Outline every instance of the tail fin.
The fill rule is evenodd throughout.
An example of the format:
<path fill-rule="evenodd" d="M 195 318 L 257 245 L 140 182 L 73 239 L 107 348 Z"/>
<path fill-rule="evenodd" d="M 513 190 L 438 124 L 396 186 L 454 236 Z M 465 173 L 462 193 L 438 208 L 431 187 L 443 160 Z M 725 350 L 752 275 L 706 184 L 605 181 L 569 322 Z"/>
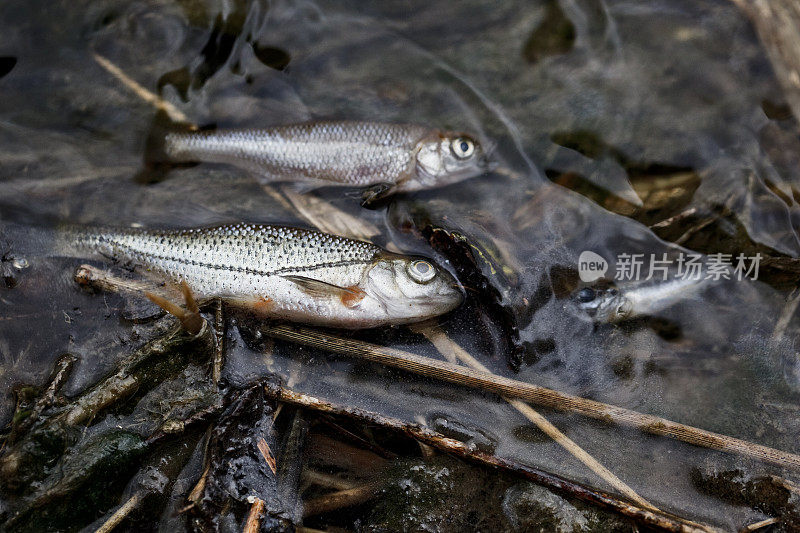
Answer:
<path fill-rule="evenodd" d="M 159 111 L 155 116 L 146 140 L 144 150 L 144 167 L 134 178 L 136 182 L 148 184 L 163 181 L 170 170 L 175 167 L 181 167 L 192 166 L 197 163 L 189 162 L 175 161 L 169 156 L 166 143 L 168 134 L 175 132 L 184 132 L 197 131 L 198 127 L 193 124 L 173 122 L 165 112 Z"/>
<path fill-rule="evenodd" d="M 27 258 L 59 256 L 58 252 L 54 254 L 57 230 L 10 223 L 0 222 L 0 260 L 5 262 Z"/>
<path fill-rule="evenodd" d="M 102 232 L 102 228 L 62 225 L 47 227 L 4 222 L 0 221 L 0 262 L 16 262 L 29 263 L 37 259 L 63 257 L 88 259 L 103 253 L 103 249 L 97 241 L 97 235 Z"/>
<path fill-rule="evenodd" d="M 0 284 L 11 288 L 17 284 L 17 277 L 20 272 L 43 257 L 51 257 L 55 248 L 56 231 L 52 230 L 7 223 L 0 221 Z"/>

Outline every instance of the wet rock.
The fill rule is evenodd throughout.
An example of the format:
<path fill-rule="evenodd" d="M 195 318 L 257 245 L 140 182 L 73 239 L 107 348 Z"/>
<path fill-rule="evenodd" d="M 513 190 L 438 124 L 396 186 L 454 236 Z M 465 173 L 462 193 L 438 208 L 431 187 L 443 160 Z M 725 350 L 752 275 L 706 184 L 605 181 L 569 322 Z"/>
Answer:
<path fill-rule="evenodd" d="M 504 496 L 502 505 L 511 530 L 522 532 L 605 533 L 634 531 L 633 526 L 616 516 L 599 512 L 595 509 L 580 504 L 573 504 L 543 487 L 530 483 L 520 483 L 509 488 Z"/>
<path fill-rule="evenodd" d="M 23 501 L 23 505 L 11 515 L 3 526 L 3 531 L 40 531 L 44 529 L 65 530 L 81 526 L 93 518 L 97 509 L 111 507 L 127 479 L 126 474 L 135 469 L 136 461 L 146 450 L 146 444 L 140 436 L 124 431 L 110 431 L 91 438 L 84 444 L 69 451 L 30 497 Z"/>
<path fill-rule="evenodd" d="M 428 531 L 451 532 L 471 530 L 500 531 L 507 529 L 507 524 L 498 505 L 505 483 L 481 470 L 448 456 L 437 456 L 428 461 L 399 461 L 391 469 L 378 501 L 366 520 L 367 525 L 361 530 L 371 532 L 408 531 Z"/>
<path fill-rule="evenodd" d="M 770 516 L 780 518 L 780 523 L 775 526 L 775 531 L 800 531 L 800 493 L 790 489 L 786 481 L 774 476 L 757 475 L 741 469 L 724 470 L 712 465 L 704 465 L 691 470 L 691 481 L 699 491 L 735 505 L 747 506 Z"/>
<path fill-rule="evenodd" d="M 369 514 L 362 530 L 372 532 L 397 531 L 435 531 L 440 532 L 481 531 L 558 532 L 570 533 L 631 531 L 630 525 L 615 516 L 599 512 L 580 504 L 573 504 L 542 487 L 470 465 L 449 456 L 436 456 L 429 460 L 398 461 L 389 471 L 378 501 Z"/>
<path fill-rule="evenodd" d="M 507 491 L 503 500 L 503 507 L 508 518 L 516 531 L 535 531 L 561 533 L 571 533 L 576 530 L 585 530 L 589 523 L 585 515 L 566 500 L 542 487 L 531 484 L 513 486 Z"/>

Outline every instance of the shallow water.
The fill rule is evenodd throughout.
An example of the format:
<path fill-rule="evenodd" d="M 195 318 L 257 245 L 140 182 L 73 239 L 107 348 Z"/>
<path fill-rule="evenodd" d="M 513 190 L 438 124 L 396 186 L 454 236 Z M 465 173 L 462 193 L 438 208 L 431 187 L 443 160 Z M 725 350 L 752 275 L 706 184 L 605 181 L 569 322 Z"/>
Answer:
<path fill-rule="evenodd" d="M 405 195 L 372 212 L 359 207 L 356 192 L 329 188 L 315 193 L 340 209 L 378 225 L 378 244 L 395 243 L 407 252 L 432 253 L 423 238 L 406 229 L 430 224 L 464 234 L 481 254 L 480 266 L 516 319 L 523 351 L 518 373 L 477 324 L 474 302 L 442 321 L 447 333 L 499 374 L 799 453 L 800 362 L 795 349 L 797 319 L 775 334 L 793 285 L 768 272 L 761 281 L 723 281 L 659 313 L 681 333 L 666 340 L 653 327 L 595 326 L 555 289 L 560 273 L 574 271 L 580 252 L 591 249 L 610 260 L 621 253 L 663 254 L 693 226 L 648 227 L 687 210 L 709 225 L 679 242 L 700 253 L 760 251 L 787 262 L 798 257 L 798 125 L 782 107 L 781 91 L 750 24 L 731 2 L 661 0 L 645 3 L 607 0 L 371 3 L 351 2 L 104 2 L 32 2 L 0 6 L 1 54 L 17 61 L 0 80 L 0 220 L 46 228 L 60 222 L 181 227 L 232 221 L 308 224 L 264 192 L 253 177 L 228 167 L 205 165 L 173 170 L 163 181 L 145 185 L 133 178 L 142 170 L 144 144 L 156 119 L 154 110 L 100 67 L 91 54 L 101 54 L 202 125 L 257 127 L 321 118 L 410 121 L 475 132 L 496 143 L 496 156 L 514 175 L 494 174 L 438 190 Z M 316 353 L 277 344 L 267 366 L 250 324 L 230 329 L 231 351 L 224 373 L 234 384 L 245 384 L 272 371 L 296 374 L 298 389 L 408 420 L 445 416 L 482 431 L 497 442 L 496 453 L 607 490 L 612 490 L 553 442 L 526 438 L 528 422 L 498 398 Z M 6 392 L 16 383 L 43 383 L 58 355 L 68 350 L 81 358 L 65 392 L 75 395 L 113 368 L 118 358 L 150 335 L 148 327 L 124 319 L 131 303 L 115 295 L 86 294 L 72 283 L 75 260 L 37 260 L 16 275 L 16 287 L 0 287 L 0 383 Z M 698 465 L 760 473 L 778 469 L 546 410 L 549 419 L 649 501 L 665 510 L 730 529 L 764 518 L 758 512 L 699 493 L 689 474 Z M 401 330 L 367 335 L 369 339 L 438 358 L 425 339 Z M 0 412 L 6 420 L 14 407 L 6 394 Z"/>

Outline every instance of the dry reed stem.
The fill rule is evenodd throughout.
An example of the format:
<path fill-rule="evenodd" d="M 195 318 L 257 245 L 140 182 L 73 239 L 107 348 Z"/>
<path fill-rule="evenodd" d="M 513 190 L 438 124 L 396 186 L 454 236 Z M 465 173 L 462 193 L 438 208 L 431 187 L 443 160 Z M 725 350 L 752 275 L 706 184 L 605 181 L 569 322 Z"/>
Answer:
<path fill-rule="evenodd" d="M 118 67 L 106 58 L 96 53 L 92 54 L 96 62 L 128 88 L 136 94 L 141 99 L 167 114 L 171 120 L 175 122 L 190 123 L 188 117 L 180 110 L 171 103 L 145 88 L 130 77 Z"/>
<path fill-rule="evenodd" d="M 380 485 L 376 483 L 368 483 L 353 488 L 332 492 L 304 502 L 303 509 L 303 516 L 307 517 L 361 504 L 373 498 L 379 489 Z"/>
<path fill-rule="evenodd" d="M 320 398 L 293 391 L 273 383 L 267 383 L 264 388 L 268 396 L 276 400 L 319 412 L 340 416 L 397 431 L 438 450 L 472 462 L 513 473 L 549 489 L 620 514 L 629 518 L 640 524 L 666 531 L 688 533 L 702 532 L 706 533 L 718 531 L 712 527 L 691 522 L 671 514 L 644 509 L 636 504 L 582 485 L 541 470 L 484 452 L 461 441 L 446 437 L 421 425 L 385 416 L 354 407 L 333 404 Z"/>
<path fill-rule="evenodd" d="M 285 325 L 265 326 L 264 333 L 283 340 L 312 346 L 348 356 L 356 357 L 437 379 L 492 392 L 561 411 L 577 413 L 606 422 L 639 429 L 648 433 L 668 437 L 695 445 L 728 453 L 738 454 L 783 467 L 800 470 L 800 456 L 795 454 L 708 431 L 628 409 L 571 395 L 536 385 L 395 349 L 354 340 L 341 338 L 308 328 Z"/>
<path fill-rule="evenodd" d="M 740 530 L 741 533 L 750 533 L 774 524 L 778 523 L 780 519 L 772 517 L 747 526 Z"/>
<path fill-rule="evenodd" d="M 272 454 L 269 446 L 265 439 L 262 437 L 258 442 L 257 446 L 265 461 L 274 475 L 277 473 L 277 468 L 276 461 Z"/>
<path fill-rule="evenodd" d="M 128 499 L 121 507 L 117 509 L 101 527 L 96 530 L 96 533 L 108 533 L 118 526 L 139 503 L 141 499 L 140 493 L 136 493 Z"/>
<path fill-rule="evenodd" d="M 542 415 L 527 404 L 515 398 L 503 397 L 507 402 L 572 455 L 614 488 L 624 495 L 644 508 L 657 511 L 658 509 L 642 497 L 590 454 L 568 437 Z M 457 359 L 474 369 L 487 373 L 492 373 L 487 368 L 460 346 L 446 336 L 440 328 L 435 327 L 418 327 L 414 330 L 422 334 L 448 359 Z"/>

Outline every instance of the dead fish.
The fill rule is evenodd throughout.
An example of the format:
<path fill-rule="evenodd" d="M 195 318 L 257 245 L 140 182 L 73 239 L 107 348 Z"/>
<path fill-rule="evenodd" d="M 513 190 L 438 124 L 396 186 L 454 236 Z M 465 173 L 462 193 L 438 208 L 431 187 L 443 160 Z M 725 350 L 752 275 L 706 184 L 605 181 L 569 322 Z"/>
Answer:
<path fill-rule="evenodd" d="M 266 181 L 283 181 L 304 182 L 316 185 L 336 185 L 374 188 L 374 196 L 440 187 L 482 174 L 490 169 L 488 156 L 477 140 L 466 134 L 441 131 L 418 125 L 347 121 L 319 122 L 281 126 L 268 129 L 239 129 L 165 133 L 162 145 L 158 150 L 167 161 L 174 163 L 207 162 L 228 164 L 251 171 Z"/>
<path fill-rule="evenodd" d="M 668 281 L 634 285 L 627 287 L 620 287 L 606 284 L 593 287 L 584 287 L 576 291 L 572 296 L 573 301 L 596 322 L 603 323 L 614 323 L 638 317 L 650 316 L 671 306 L 680 301 L 691 297 L 706 284 L 706 280 L 691 278 L 676 278 Z"/>
<path fill-rule="evenodd" d="M 232 225 L 181 230 L 109 229 L 71 229 L 64 232 L 59 248 L 99 254 L 176 281 L 185 281 L 199 299 L 221 298 L 231 304 L 249 309 L 262 316 L 312 324 L 355 329 L 416 322 L 443 314 L 457 308 L 463 300 L 462 289 L 452 275 L 428 258 L 391 253 L 373 244 L 311 230 L 288 227 L 241 223 Z"/>

